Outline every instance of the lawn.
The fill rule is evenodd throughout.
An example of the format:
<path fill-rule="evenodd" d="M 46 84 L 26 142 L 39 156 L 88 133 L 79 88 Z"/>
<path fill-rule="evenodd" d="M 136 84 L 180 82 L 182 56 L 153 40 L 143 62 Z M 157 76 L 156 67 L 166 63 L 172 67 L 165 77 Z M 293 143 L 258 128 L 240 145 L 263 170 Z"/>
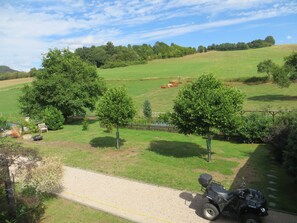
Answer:
<path fill-rule="evenodd" d="M 121 139 L 121 150 L 115 150 L 115 133 L 106 133 L 104 129 L 100 128 L 98 122 L 92 121 L 87 131 L 82 131 L 82 126 L 78 123 L 66 125 L 64 130 L 54 131 L 44 134 L 44 141 L 38 142 L 26 142 L 26 146 L 35 147 L 44 155 L 56 155 L 61 156 L 66 165 L 106 173 L 112 175 L 130 178 L 145 182 L 169 187 L 184 190 L 201 193 L 197 180 L 199 174 L 206 172 L 212 174 L 215 180 L 220 181 L 228 188 L 236 188 L 241 180 L 242 176 L 245 176 L 249 186 L 254 186 L 262 191 L 267 195 L 268 180 L 266 175 L 272 167 L 272 163 L 267 146 L 259 144 L 242 144 L 219 140 L 213 140 L 212 161 L 210 164 L 206 160 L 207 156 L 205 146 L 205 139 L 201 137 L 191 135 L 187 136 L 175 133 L 147 131 L 140 131 L 124 129 L 120 129 Z M 287 190 L 280 190 L 278 193 L 279 200 L 277 208 L 288 211 L 297 212 L 297 207 L 293 204 L 297 198 L 296 192 L 292 190 L 291 195 L 283 192 Z M 292 183 L 289 178 L 279 166 L 273 165 L 280 177 L 279 184 L 279 188 L 293 188 L 297 185 Z"/>
<path fill-rule="evenodd" d="M 129 223 L 130 221 L 105 213 L 101 211 L 90 208 L 73 202 L 60 198 L 53 198 L 48 199 L 45 203 L 46 207 L 45 213 L 40 223 L 79 223 L 83 222 L 98 223 Z"/>

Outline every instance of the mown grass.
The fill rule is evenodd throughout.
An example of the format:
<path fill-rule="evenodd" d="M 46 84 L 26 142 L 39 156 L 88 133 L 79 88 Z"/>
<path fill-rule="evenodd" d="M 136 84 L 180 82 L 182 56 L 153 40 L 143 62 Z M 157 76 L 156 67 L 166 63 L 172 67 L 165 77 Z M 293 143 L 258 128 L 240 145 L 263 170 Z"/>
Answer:
<path fill-rule="evenodd" d="M 108 214 L 104 212 L 87 207 L 67 200 L 59 198 L 48 199 L 45 203 L 46 207 L 45 214 L 42 219 L 41 223 L 79 223 L 83 222 L 98 223 L 129 223 L 130 221 Z"/>
<path fill-rule="evenodd" d="M 197 181 L 199 174 L 206 172 L 212 174 L 215 180 L 220 181 L 228 188 L 236 188 L 244 175 L 249 186 L 262 190 L 268 199 L 268 180 L 267 176 L 271 168 L 271 160 L 268 146 L 257 144 L 243 144 L 219 140 L 213 140 L 212 147 L 212 163 L 207 163 L 207 155 L 205 147 L 205 139 L 199 136 L 187 135 L 189 136 L 174 133 L 147 131 L 141 131 L 125 129 L 120 129 L 121 145 L 121 150 L 115 150 L 115 133 L 107 133 L 104 129 L 100 128 L 98 122 L 91 121 L 88 131 L 82 131 L 82 127 L 79 122 L 73 124 L 65 125 L 64 129 L 57 131 L 53 131 L 43 134 L 44 140 L 40 142 L 25 142 L 26 146 L 34 147 L 39 150 L 42 155 L 55 155 L 60 156 L 66 165 L 101 172 L 108 174 L 134 179 L 153 184 L 161 185 L 173 188 L 200 193 L 200 187 Z M 283 189 L 287 187 L 296 187 L 296 183 L 291 182 L 290 177 L 283 171 L 282 167 L 275 165 L 276 174 L 281 176 L 278 184 L 280 189 L 277 193 L 278 199 L 278 207 L 276 208 L 297 213 L 297 208 L 294 199 L 289 199 L 289 197 L 293 197 L 297 198 L 297 194 L 293 191 L 289 196 Z"/>

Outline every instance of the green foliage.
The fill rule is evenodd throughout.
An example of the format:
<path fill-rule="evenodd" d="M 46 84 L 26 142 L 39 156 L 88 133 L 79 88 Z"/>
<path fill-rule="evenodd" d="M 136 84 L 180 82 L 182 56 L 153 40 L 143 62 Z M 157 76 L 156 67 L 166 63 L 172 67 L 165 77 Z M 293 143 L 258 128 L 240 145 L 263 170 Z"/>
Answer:
<path fill-rule="evenodd" d="M 124 67 L 129 65 L 142 64 L 146 63 L 149 60 L 160 58 L 164 58 L 179 57 L 195 53 L 195 49 L 190 47 L 182 47 L 178 45 L 174 44 L 168 45 L 162 42 L 157 42 L 152 46 L 147 44 L 139 45 L 135 45 L 131 46 L 130 43 L 127 47 L 123 46 L 114 46 L 112 42 L 108 42 L 106 45 L 98 46 L 93 46 L 89 48 L 85 47 L 76 49 L 75 53 L 80 56 L 80 58 L 98 67 L 103 68 L 107 68 Z"/>
<path fill-rule="evenodd" d="M 272 70 L 276 65 L 277 64 L 273 63 L 271 59 L 266 59 L 268 60 L 264 60 L 257 65 L 257 72 L 262 73 L 266 73 L 268 77 L 269 80 L 270 76 Z"/>
<path fill-rule="evenodd" d="M 199 53 L 203 53 L 207 51 L 206 47 L 205 47 L 202 45 L 198 46 L 197 52 L 198 51 Z"/>
<path fill-rule="evenodd" d="M 172 114 L 171 112 L 167 112 L 163 114 L 161 114 L 157 117 L 156 122 L 159 123 L 172 124 Z"/>
<path fill-rule="evenodd" d="M 295 116 L 295 123 L 294 121 L 291 125 L 290 132 L 288 136 L 287 146 L 285 148 L 283 156 L 284 158 L 284 167 L 287 169 L 288 173 L 292 175 L 295 181 L 297 181 L 297 119 Z"/>
<path fill-rule="evenodd" d="M 114 88 L 108 89 L 106 93 L 101 97 L 98 103 L 96 111 L 100 121 L 102 124 L 107 125 L 111 124 L 117 126 L 121 127 L 126 125 L 132 120 L 136 113 L 133 102 L 131 97 L 128 96 L 126 90 L 122 87 L 118 87 L 120 88 Z"/>
<path fill-rule="evenodd" d="M 272 146 L 271 151 L 277 161 L 281 163 L 283 162 L 283 153 L 288 143 L 288 137 L 290 134 L 292 128 L 291 124 L 297 121 L 297 113 L 296 111 L 294 112 L 287 112 L 283 114 L 282 114 L 278 117 L 273 125 L 270 130 L 268 135 L 265 139 L 265 142 L 271 144 Z"/>
<path fill-rule="evenodd" d="M 273 37 L 271 36 L 267 36 L 264 40 L 258 39 L 247 43 L 241 42 L 235 43 L 231 43 L 213 44 L 208 46 L 207 49 L 208 50 L 226 51 L 239 50 L 246 50 L 250 48 L 259 48 L 271 46 L 275 44 L 275 41 Z"/>
<path fill-rule="evenodd" d="M 82 122 L 82 130 L 84 131 L 88 130 L 89 122 L 87 117 L 85 116 Z"/>
<path fill-rule="evenodd" d="M 43 120 L 47 126 L 49 130 L 57 130 L 62 128 L 65 120 L 63 115 L 61 111 L 60 111 L 56 108 L 52 106 L 47 106 L 43 112 Z"/>
<path fill-rule="evenodd" d="M 148 119 L 151 119 L 152 117 L 152 111 L 151 104 L 149 100 L 145 100 L 143 106 L 143 112 L 144 116 Z"/>
<path fill-rule="evenodd" d="M 9 128 L 8 122 L 6 117 L 2 116 L 0 116 L 0 132 L 5 130 Z"/>
<path fill-rule="evenodd" d="M 238 129 L 238 133 L 244 142 L 252 143 L 261 142 L 265 139 L 266 139 L 269 134 L 271 128 L 273 123 L 272 121 L 272 117 L 266 114 L 252 113 L 250 114 L 242 117 L 242 126 Z"/>
<path fill-rule="evenodd" d="M 224 86 L 223 83 L 218 80 L 212 75 L 202 75 L 194 82 L 185 86 L 179 93 L 174 102 L 173 122 L 183 134 L 207 134 L 216 129 L 223 129 L 227 128 L 232 129 L 238 125 L 240 121 L 240 112 L 242 108 L 243 98 L 243 94 L 238 90 L 234 88 Z"/>
<path fill-rule="evenodd" d="M 35 121 L 30 119 L 29 121 L 23 121 L 19 124 L 23 127 L 26 127 L 30 130 L 26 133 L 38 133 L 39 131 L 39 130 L 38 126 L 37 126 Z"/>
<path fill-rule="evenodd" d="M 273 78 L 273 82 L 279 86 L 279 87 L 284 88 L 288 88 L 290 86 L 291 82 L 290 78 L 290 74 L 292 71 L 289 67 L 285 66 L 274 66 L 271 72 Z"/>
<path fill-rule="evenodd" d="M 66 49 L 61 51 L 56 49 L 49 51 L 43 59 L 42 66 L 43 68 L 36 73 L 36 77 L 31 86 L 25 86 L 23 89 L 23 94 L 20 98 L 21 113 L 31 117 L 39 114 L 41 110 L 50 105 L 60 110 L 65 118 L 75 115 L 86 114 L 86 108 L 93 110 L 98 97 L 105 91 L 105 85 L 102 78 L 99 78 L 95 67 L 83 62 L 78 56 Z"/>

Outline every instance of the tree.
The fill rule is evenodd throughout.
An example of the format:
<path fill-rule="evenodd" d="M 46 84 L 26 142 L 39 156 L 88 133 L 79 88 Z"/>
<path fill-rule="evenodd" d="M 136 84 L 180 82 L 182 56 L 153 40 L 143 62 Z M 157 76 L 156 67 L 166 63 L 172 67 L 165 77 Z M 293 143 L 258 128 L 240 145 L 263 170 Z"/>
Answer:
<path fill-rule="evenodd" d="M 62 50 L 55 49 L 49 51 L 43 59 L 42 65 L 42 69 L 36 72 L 35 80 L 33 81 L 31 86 L 26 85 L 23 89 L 23 94 L 19 100 L 21 109 L 21 113 L 32 116 L 37 115 L 47 106 L 52 106 L 60 110 L 65 118 L 75 115 L 80 115 L 85 114 L 87 108 L 91 110 L 95 109 L 95 103 L 100 95 L 102 95 L 106 88 L 102 78 L 98 77 L 96 67 L 82 61 L 78 56 L 66 49 Z"/>
<path fill-rule="evenodd" d="M 269 80 L 270 78 L 271 73 L 272 69 L 277 65 L 270 59 L 266 59 L 268 60 L 264 60 L 257 65 L 257 72 L 262 73 L 266 73 Z"/>
<path fill-rule="evenodd" d="M 194 82 L 185 86 L 184 88 L 180 90 L 178 95 L 174 102 L 172 118 L 173 124 L 176 125 L 180 132 L 186 134 L 198 134 L 207 135 L 208 162 L 211 160 L 211 134 L 217 130 L 234 129 L 239 125 L 241 117 L 240 116 L 240 112 L 242 109 L 243 95 L 239 90 L 225 86 L 211 74 L 201 76 Z"/>
<path fill-rule="evenodd" d="M 151 119 L 152 117 L 152 111 L 151 104 L 149 100 L 145 100 L 143 106 L 143 112 L 144 116 L 148 119 Z"/>
<path fill-rule="evenodd" d="M 199 45 L 197 51 L 200 53 L 206 52 L 206 48 L 202 45 Z"/>
<path fill-rule="evenodd" d="M 120 146 L 119 139 L 119 127 L 125 126 L 132 120 L 136 113 L 133 102 L 131 97 L 128 96 L 125 88 L 120 87 L 118 88 L 112 88 L 107 91 L 100 99 L 98 103 L 96 112 L 98 116 L 101 123 L 107 126 L 113 125 L 116 126 L 117 131 L 116 134 L 116 146 L 119 150 Z"/>
<path fill-rule="evenodd" d="M 284 58 L 284 60 L 285 62 L 283 66 L 274 66 L 271 72 L 272 74 L 274 83 L 275 83 L 281 87 L 289 87 L 291 83 L 297 79 L 297 52 L 293 52 L 292 54 Z"/>
<path fill-rule="evenodd" d="M 275 45 L 275 40 L 273 36 L 267 36 L 264 41 L 267 42 L 271 47 L 271 45 Z"/>

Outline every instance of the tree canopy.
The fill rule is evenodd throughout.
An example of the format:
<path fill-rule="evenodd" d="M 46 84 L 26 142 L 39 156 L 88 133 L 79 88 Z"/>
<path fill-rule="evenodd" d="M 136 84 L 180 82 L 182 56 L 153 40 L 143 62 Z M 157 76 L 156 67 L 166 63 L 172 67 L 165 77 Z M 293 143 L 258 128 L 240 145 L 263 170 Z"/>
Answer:
<path fill-rule="evenodd" d="M 83 61 L 75 54 L 66 49 L 62 50 L 55 49 L 50 51 L 43 57 L 42 68 L 35 73 L 35 79 L 30 86 L 26 85 L 23 89 L 23 94 L 18 101 L 20 101 L 21 113 L 32 116 L 39 114 L 41 110 L 45 109 L 48 105 L 54 107 L 61 111 L 64 117 L 66 118 L 70 116 L 85 114 L 87 109 L 93 110 L 95 108 L 95 104 L 99 97 L 107 89 L 102 78 L 98 77 L 96 67 L 89 64 Z"/>
<path fill-rule="evenodd" d="M 165 44 L 167 43 L 157 41 L 153 46 L 148 44 L 136 45 L 131 46 L 130 43 L 127 47 L 125 46 L 114 46 L 112 42 L 107 42 L 106 45 L 86 47 L 76 49 L 75 53 L 82 59 L 101 68 L 110 68 L 126 66 L 133 64 L 137 64 L 146 63 L 148 60 L 164 58 L 179 57 L 186 55 L 192 54 L 196 52 L 195 48 L 189 47 L 183 47 L 173 43 L 170 45 Z"/>
<path fill-rule="evenodd" d="M 122 87 L 114 88 L 108 89 L 106 93 L 101 97 L 98 103 L 96 111 L 100 122 L 105 125 L 108 126 L 112 125 L 116 126 L 117 130 L 117 148 L 119 148 L 119 133 L 118 128 L 126 125 L 132 120 L 136 113 L 133 102 L 131 97 L 127 95 L 126 89 Z"/>
<path fill-rule="evenodd" d="M 242 109 L 242 105 L 244 96 L 239 90 L 230 87 L 224 86 L 222 82 L 218 80 L 211 74 L 207 74 L 201 76 L 194 82 L 187 85 L 179 91 L 178 97 L 174 100 L 174 104 L 172 118 L 173 124 L 176 125 L 180 132 L 186 134 L 199 134 L 208 136 L 208 142 L 207 146 L 209 151 L 209 159 L 210 161 L 211 134 L 217 130 L 232 129 L 236 128 L 240 121 L 240 112 Z"/>

